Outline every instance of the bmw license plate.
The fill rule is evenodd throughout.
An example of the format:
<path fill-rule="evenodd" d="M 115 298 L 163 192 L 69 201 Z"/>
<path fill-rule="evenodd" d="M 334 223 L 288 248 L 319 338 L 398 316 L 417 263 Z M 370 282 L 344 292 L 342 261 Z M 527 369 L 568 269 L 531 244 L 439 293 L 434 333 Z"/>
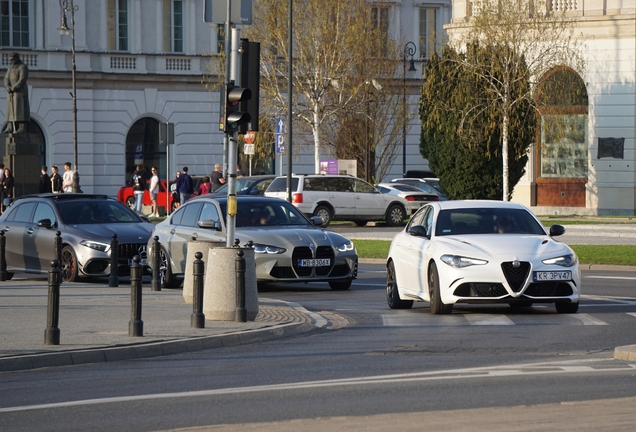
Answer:
<path fill-rule="evenodd" d="M 533 274 L 533 281 L 554 281 L 571 280 L 572 276 L 571 271 L 534 271 Z"/>
<path fill-rule="evenodd" d="M 145 259 L 141 259 L 139 264 L 143 267 L 143 266 L 148 266 L 147 259 L 143 258 Z M 131 266 L 132 268 L 133 263 L 133 259 L 129 259 L 129 266 Z"/>
<path fill-rule="evenodd" d="M 317 267 L 330 266 L 330 259 L 299 259 L 297 264 L 301 267 Z"/>

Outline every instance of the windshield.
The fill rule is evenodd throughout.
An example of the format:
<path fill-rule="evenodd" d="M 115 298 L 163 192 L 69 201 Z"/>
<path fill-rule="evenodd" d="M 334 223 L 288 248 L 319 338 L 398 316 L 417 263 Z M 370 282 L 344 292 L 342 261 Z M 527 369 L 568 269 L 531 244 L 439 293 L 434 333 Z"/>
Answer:
<path fill-rule="evenodd" d="M 236 217 L 236 227 L 252 227 L 275 226 L 287 226 L 291 225 L 298 226 L 306 226 L 310 224 L 303 214 L 294 206 L 283 200 L 277 200 L 259 201 L 246 200 L 238 202 L 238 211 Z M 226 203 L 221 203 L 222 214 L 226 215 Z"/>
<path fill-rule="evenodd" d="M 58 203 L 58 209 L 63 223 L 72 225 L 89 224 L 114 223 L 120 223 L 141 222 L 141 219 L 125 206 L 117 201 L 67 201 Z"/>
<path fill-rule="evenodd" d="M 546 235 L 545 231 L 540 223 L 527 211 L 520 209 L 498 208 L 463 208 L 459 209 L 444 210 L 440 211 L 437 221 L 435 232 L 435 236 L 440 236 L 470 234 L 519 234 Z"/>

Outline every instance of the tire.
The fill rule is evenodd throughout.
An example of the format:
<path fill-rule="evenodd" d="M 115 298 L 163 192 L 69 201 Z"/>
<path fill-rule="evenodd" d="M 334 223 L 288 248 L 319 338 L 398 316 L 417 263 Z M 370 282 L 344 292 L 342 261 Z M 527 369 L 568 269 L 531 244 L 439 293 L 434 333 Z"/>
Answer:
<path fill-rule="evenodd" d="M 518 301 L 516 302 L 510 302 L 509 305 L 510 307 L 515 308 L 527 308 L 532 306 L 534 302 L 530 301 Z"/>
<path fill-rule="evenodd" d="M 75 282 L 79 280 L 78 273 L 78 266 L 76 254 L 71 246 L 66 246 L 62 249 L 61 256 L 61 272 L 62 282 Z"/>
<path fill-rule="evenodd" d="M 362 227 L 366 226 L 367 222 L 368 221 L 360 220 L 354 220 L 353 222 L 356 226 L 361 227 Z"/>
<path fill-rule="evenodd" d="M 349 280 L 343 281 L 329 281 L 329 285 L 332 290 L 336 291 L 340 291 L 347 290 L 351 287 L 352 281 L 350 278 Z"/>
<path fill-rule="evenodd" d="M 413 300 L 401 300 L 399 296 L 398 288 L 396 280 L 394 264 L 391 260 L 387 266 L 386 279 L 386 290 L 387 302 L 388 306 L 392 309 L 410 309 L 413 304 Z"/>
<path fill-rule="evenodd" d="M 429 285 L 430 305 L 432 314 L 450 314 L 452 311 L 453 305 L 448 305 L 444 304 L 441 298 L 439 279 L 437 268 L 435 263 L 431 263 L 428 277 L 429 281 Z"/>
<path fill-rule="evenodd" d="M 386 222 L 388 226 L 394 227 L 401 226 L 406 217 L 406 214 L 404 209 L 401 205 L 397 204 L 392 204 L 389 208 L 386 215 Z"/>
<path fill-rule="evenodd" d="M 136 199 L 132 196 L 131 196 L 126 199 L 126 205 L 132 210 L 134 210 L 135 200 Z"/>
<path fill-rule="evenodd" d="M 563 314 L 567 314 L 576 313 L 578 310 L 579 304 L 578 302 L 566 303 L 560 303 L 560 302 L 555 304 L 556 310 L 558 313 Z"/>
<path fill-rule="evenodd" d="M 314 211 L 313 215 L 316 216 L 320 217 L 323 221 L 323 225 L 322 226 L 323 228 L 328 227 L 333 217 L 331 211 L 328 207 L 323 205 L 318 205 Z"/>
<path fill-rule="evenodd" d="M 160 248 L 160 267 L 159 272 L 161 283 L 161 287 L 166 289 L 177 288 L 181 285 L 181 281 L 172 273 L 170 262 L 168 255 L 164 248 Z"/>

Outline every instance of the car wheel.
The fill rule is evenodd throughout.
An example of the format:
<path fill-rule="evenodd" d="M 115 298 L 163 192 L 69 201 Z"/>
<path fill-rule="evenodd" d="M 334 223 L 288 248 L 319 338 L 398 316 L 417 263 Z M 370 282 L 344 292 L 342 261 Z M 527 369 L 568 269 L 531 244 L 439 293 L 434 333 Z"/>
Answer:
<path fill-rule="evenodd" d="M 135 202 L 135 198 L 131 196 L 126 199 L 126 204 L 131 210 L 134 209 Z"/>
<path fill-rule="evenodd" d="M 576 313 L 578 310 L 579 304 L 578 302 L 566 303 L 560 303 L 560 302 L 555 304 L 557 312 L 560 313 L 567 313 L 565 314 Z"/>
<path fill-rule="evenodd" d="M 160 261 L 159 274 L 162 288 L 178 288 L 182 282 L 176 278 L 172 271 L 169 258 L 167 253 L 164 248 L 160 248 Z"/>
<path fill-rule="evenodd" d="M 351 279 L 344 281 L 329 281 L 329 285 L 331 289 L 336 291 L 347 290 L 351 287 L 352 281 Z"/>
<path fill-rule="evenodd" d="M 527 308 L 532 306 L 534 302 L 530 301 L 518 301 L 516 302 L 510 302 L 509 305 L 510 307 L 515 308 Z"/>
<path fill-rule="evenodd" d="M 386 279 L 386 293 L 388 306 L 392 309 L 407 309 L 411 308 L 413 304 L 413 300 L 401 300 L 399 295 L 395 272 L 394 264 L 391 260 L 387 266 Z"/>
<path fill-rule="evenodd" d="M 365 225 L 366 227 L 367 221 L 361 220 L 353 220 L 354 224 L 359 227 L 364 227 Z"/>
<path fill-rule="evenodd" d="M 394 204 L 389 207 L 386 218 L 386 222 L 389 226 L 396 227 L 402 225 L 405 218 L 405 211 L 403 207 L 397 204 Z"/>
<path fill-rule="evenodd" d="M 74 282 L 79 279 L 78 274 L 78 266 L 76 254 L 71 246 L 66 246 L 62 249 L 61 256 L 61 272 L 62 282 Z"/>
<path fill-rule="evenodd" d="M 323 205 L 319 205 L 314 211 L 314 216 L 318 216 L 319 217 L 323 220 L 323 223 L 322 228 L 327 227 L 330 223 L 332 219 L 332 215 L 330 209 Z"/>
<path fill-rule="evenodd" d="M 448 305 L 444 304 L 441 298 L 439 278 L 438 272 L 435 263 L 431 263 L 429 270 L 429 285 L 430 305 L 432 314 L 450 314 L 452 311 L 453 305 Z"/>

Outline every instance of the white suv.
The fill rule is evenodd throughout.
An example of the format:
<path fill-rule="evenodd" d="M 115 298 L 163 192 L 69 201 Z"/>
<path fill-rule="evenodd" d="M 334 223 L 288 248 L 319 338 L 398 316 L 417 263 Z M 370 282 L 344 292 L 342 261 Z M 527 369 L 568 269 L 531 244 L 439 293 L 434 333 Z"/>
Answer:
<path fill-rule="evenodd" d="M 323 221 L 322 227 L 328 226 L 332 220 L 351 220 L 359 226 L 364 226 L 368 221 L 385 220 L 389 226 L 400 226 L 410 213 L 409 203 L 401 197 L 383 194 L 370 184 L 360 179 L 345 175 L 292 175 L 292 203 L 308 216 L 319 216 Z M 264 195 L 286 199 L 287 195 L 286 189 L 287 177 L 283 176 L 275 178 L 266 191 Z"/>

